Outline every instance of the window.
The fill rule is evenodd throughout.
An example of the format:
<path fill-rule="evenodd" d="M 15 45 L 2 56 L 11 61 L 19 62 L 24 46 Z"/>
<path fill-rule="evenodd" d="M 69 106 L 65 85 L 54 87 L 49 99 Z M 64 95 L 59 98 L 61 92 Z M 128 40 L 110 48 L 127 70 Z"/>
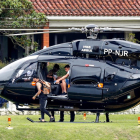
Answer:
<path fill-rule="evenodd" d="M 30 64 L 25 64 L 18 72 L 15 78 L 16 82 L 28 82 L 32 81 L 32 79 L 33 75 L 37 73 L 37 63 L 32 63 Z"/>
<path fill-rule="evenodd" d="M 71 80 L 72 84 L 88 84 L 92 85 L 97 84 L 100 80 L 101 69 L 99 68 L 87 67 L 77 66 L 73 66 L 72 69 L 71 76 Z"/>
<path fill-rule="evenodd" d="M 126 65 L 130 65 L 130 63 L 131 63 L 129 59 L 126 59 L 118 58 L 116 61 L 117 64 Z"/>
<path fill-rule="evenodd" d="M 97 80 L 95 79 L 76 79 L 71 83 L 73 84 L 77 84 L 90 85 L 92 84 L 93 85 L 97 84 Z"/>
<path fill-rule="evenodd" d="M 66 56 L 69 55 L 67 56 L 71 55 L 71 49 L 69 48 L 58 48 L 54 49 L 50 49 L 43 53 L 41 54 L 44 55 L 61 55 L 59 56 L 63 55 L 61 56 L 66 55 Z"/>

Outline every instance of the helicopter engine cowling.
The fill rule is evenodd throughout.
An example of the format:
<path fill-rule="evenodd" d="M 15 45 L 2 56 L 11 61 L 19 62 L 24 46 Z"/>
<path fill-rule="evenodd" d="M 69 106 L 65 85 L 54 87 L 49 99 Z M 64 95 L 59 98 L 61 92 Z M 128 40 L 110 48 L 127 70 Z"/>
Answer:
<path fill-rule="evenodd" d="M 78 56 L 88 58 L 95 58 L 107 60 L 113 61 L 115 62 L 117 58 L 135 59 L 140 59 L 140 45 L 136 43 L 129 42 L 129 41 L 114 39 L 108 39 L 104 40 L 96 39 L 88 39 L 86 40 L 77 40 L 72 42 L 73 50 L 73 54 L 74 56 Z"/>

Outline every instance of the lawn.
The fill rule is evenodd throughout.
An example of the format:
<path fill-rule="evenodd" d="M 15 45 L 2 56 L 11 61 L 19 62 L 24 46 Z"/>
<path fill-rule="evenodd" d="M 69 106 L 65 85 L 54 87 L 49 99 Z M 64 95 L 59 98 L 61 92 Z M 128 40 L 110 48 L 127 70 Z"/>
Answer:
<path fill-rule="evenodd" d="M 39 116 L 37 115 L 32 115 L 24 116 L 26 115 L 8 116 L 0 116 L 0 140 L 52 140 L 94 140 L 98 139 L 103 140 L 140 140 L 140 128 L 137 121 L 138 117 L 140 114 L 136 114 L 132 115 L 110 115 L 110 119 L 113 123 L 64 123 L 66 122 L 60 123 L 56 122 L 54 123 L 32 123 L 25 119 L 29 117 L 34 120 L 38 120 Z M 76 122 L 82 121 L 83 122 L 89 122 L 94 121 L 96 116 L 94 115 L 87 115 L 87 117 L 86 121 L 83 120 L 83 116 L 81 115 L 76 115 Z M 7 121 L 10 116 L 12 120 L 11 126 L 15 129 L 11 130 L 7 130 L 6 128 L 8 125 Z M 105 119 L 105 115 L 101 115 L 100 117 L 100 121 L 104 121 Z M 65 115 L 65 121 L 69 121 L 69 115 Z M 59 117 L 57 114 L 55 117 L 57 122 L 59 119 Z M 50 119 L 46 116 L 46 121 Z"/>

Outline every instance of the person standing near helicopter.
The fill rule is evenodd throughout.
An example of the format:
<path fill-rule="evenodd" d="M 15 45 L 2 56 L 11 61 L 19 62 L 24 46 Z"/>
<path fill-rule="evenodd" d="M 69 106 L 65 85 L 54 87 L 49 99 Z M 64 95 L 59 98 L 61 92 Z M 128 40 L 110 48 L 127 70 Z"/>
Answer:
<path fill-rule="evenodd" d="M 33 81 L 36 82 L 36 86 L 35 89 L 36 93 L 32 98 L 34 101 L 38 95 L 39 99 L 40 107 L 41 114 L 41 118 L 40 121 L 44 122 L 44 113 L 46 113 L 50 118 L 50 122 L 54 122 L 55 121 L 54 117 L 50 115 L 50 113 L 46 110 L 47 102 L 47 95 L 43 93 L 43 85 L 41 81 L 40 81 L 38 76 L 36 75 L 34 76 L 33 77 Z"/>

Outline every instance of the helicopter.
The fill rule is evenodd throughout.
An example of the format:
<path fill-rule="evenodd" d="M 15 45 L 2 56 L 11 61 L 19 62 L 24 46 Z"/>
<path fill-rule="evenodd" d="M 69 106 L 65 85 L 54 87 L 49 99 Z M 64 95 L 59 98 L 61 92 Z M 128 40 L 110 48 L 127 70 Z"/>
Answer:
<path fill-rule="evenodd" d="M 69 79 L 70 83 L 67 90 L 67 96 L 61 96 L 61 89 L 60 84 L 51 83 L 51 92 L 48 96 L 48 111 L 88 111 L 97 113 L 96 122 L 99 122 L 99 113 L 106 113 L 107 121 L 108 123 L 109 119 L 108 113 L 122 111 L 128 109 L 137 105 L 140 103 L 140 93 L 139 95 L 140 87 L 140 44 L 134 43 L 127 41 L 119 39 L 97 39 L 98 33 L 106 32 L 119 31 L 140 31 L 139 29 L 119 28 L 109 28 L 107 27 L 103 28 L 93 24 L 89 24 L 83 28 L 70 28 L 66 30 L 57 30 L 52 32 L 79 32 L 88 34 L 87 39 L 83 39 L 75 40 L 71 42 L 60 44 L 55 45 L 50 47 L 36 52 L 24 58 L 18 60 L 6 66 L 0 70 L 0 96 L 3 98 L 12 102 L 17 105 L 17 110 L 40 110 L 34 107 L 39 107 L 39 100 L 32 100 L 32 97 L 35 93 L 35 87 L 32 81 L 32 78 L 34 74 L 38 75 L 40 79 L 47 81 L 47 77 L 43 75 L 42 70 L 42 66 L 44 63 L 49 66 L 49 63 L 65 64 L 69 64 L 71 73 Z M 6 36 L 25 35 L 43 33 L 51 33 L 51 31 L 45 32 L 36 32 L 30 33 L 10 34 Z M 24 106 L 22 105 L 27 105 L 31 108 L 19 108 L 19 106 Z M 28 76 L 29 69 L 32 75 Z"/>

